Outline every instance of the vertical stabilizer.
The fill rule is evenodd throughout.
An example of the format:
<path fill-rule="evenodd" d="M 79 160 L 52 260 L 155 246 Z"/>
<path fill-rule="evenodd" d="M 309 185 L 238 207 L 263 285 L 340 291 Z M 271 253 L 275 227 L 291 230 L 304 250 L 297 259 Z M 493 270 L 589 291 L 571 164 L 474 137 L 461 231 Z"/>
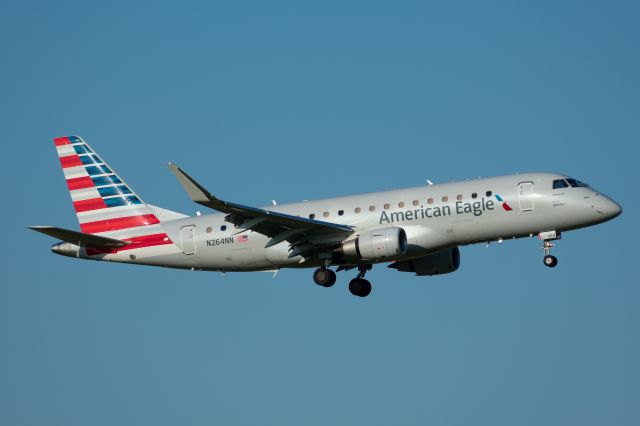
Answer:
<path fill-rule="evenodd" d="M 158 217 L 110 166 L 82 139 L 76 136 L 54 138 L 56 148 L 82 233 L 102 235 L 123 240 L 144 242 L 149 245 L 170 244 L 171 242 L 162 230 Z"/>

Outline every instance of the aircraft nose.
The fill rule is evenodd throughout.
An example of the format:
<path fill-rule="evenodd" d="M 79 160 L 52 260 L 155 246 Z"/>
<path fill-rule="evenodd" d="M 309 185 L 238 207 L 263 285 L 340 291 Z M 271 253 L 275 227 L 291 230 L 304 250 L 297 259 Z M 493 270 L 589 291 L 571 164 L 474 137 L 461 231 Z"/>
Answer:
<path fill-rule="evenodd" d="M 622 206 L 610 198 L 604 197 L 604 202 L 602 206 L 601 205 L 602 212 L 608 219 L 612 219 L 618 216 L 622 213 Z"/>
<path fill-rule="evenodd" d="M 614 201 L 610 199 L 609 200 L 609 205 L 610 205 L 609 209 L 609 213 L 611 217 L 611 218 L 615 218 L 621 214 L 623 209 L 622 209 L 621 205 Z"/>

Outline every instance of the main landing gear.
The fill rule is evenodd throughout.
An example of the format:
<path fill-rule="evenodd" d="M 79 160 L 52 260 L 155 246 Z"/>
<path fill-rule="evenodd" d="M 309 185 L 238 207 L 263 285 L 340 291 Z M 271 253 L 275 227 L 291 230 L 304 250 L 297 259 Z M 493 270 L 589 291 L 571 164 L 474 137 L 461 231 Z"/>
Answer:
<path fill-rule="evenodd" d="M 364 278 L 366 272 L 372 268 L 372 265 L 358 265 L 359 272 L 357 277 L 350 281 L 349 286 L 349 290 L 354 296 L 365 297 L 371 293 L 372 287 L 370 282 Z M 326 265 L 315 270 L 313 274 L 313 278 L 315 283 L 323 287 L 331 287 L 336 281 L 336 273 L 327 267 Z M 353 267 L 347 268 L 342 267 L 337 270 L 350 269 Z"/>

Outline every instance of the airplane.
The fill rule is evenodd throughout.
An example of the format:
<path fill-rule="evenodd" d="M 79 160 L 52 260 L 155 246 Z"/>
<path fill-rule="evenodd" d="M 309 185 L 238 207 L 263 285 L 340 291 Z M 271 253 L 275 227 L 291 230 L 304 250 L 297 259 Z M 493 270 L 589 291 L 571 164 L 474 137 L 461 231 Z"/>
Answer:
<path fill-rule="evenodd" d="M 175 164 L 169 163 L 169 168 L 192 200 L 217 212 L 213 214 L 189 216 L 146 203 L 83 139 L 77 136 L 55 137 L 54 142 L 80 226 L 80 232 L 51 226 L 29 226 L 33 230 L 61 240 L 50 248 L 54 253 L 75 258 L 206 271 L 277 271 L 283 268 L 315 268 L 312 280 L 321 287 L 331 287 L 336 281 L 336 272 L 356 269 L 358 274 L 347 286 L 354 296 L 365 297 L 371 293 L 372 285 L 364 276 L 374 264 L 389 263 L 388 267 L 420 276 L 428 276 L 455 272 L 460 266 L 459 246 L 536 236 L 543 242 L 544 266 L 555 267 L 558 262 L 551 249 L 564 232 L 603 223 L 621 215 L 622 207 L 610 198 L 579 180 L 558 173 L 526 173 L 440 184 L 429 182 L 426 186 L 257 208 L 220 200 Z"/>

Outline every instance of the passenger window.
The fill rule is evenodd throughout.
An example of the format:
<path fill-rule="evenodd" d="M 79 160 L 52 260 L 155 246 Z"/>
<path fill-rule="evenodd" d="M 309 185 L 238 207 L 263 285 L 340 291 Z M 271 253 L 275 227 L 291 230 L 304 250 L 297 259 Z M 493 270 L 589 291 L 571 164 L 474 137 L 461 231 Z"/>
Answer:
<path fill-rule="evenodd" d="M 448 202 L 448 196 L 443 196 L 442 198 L 442 202 Z"/>
<path fill-rule="evenodd" d="M 558 179 L 553 181 L 553 189 L 557 189 L 566 188 L 569 186 L 567 182 L 563 179 Z"/>
<path fill-rule="evenodd" d="M 330 216 L 330 213 L 328 212 L 324 212 L 323 214 L 323 218 L 324 217 L 326 218 Z"/>
<path fill-rule="evenodd" d="M 355 213 L 357 214 L 361 213 L 361 209 L 360 207 L 356 207 L 355 209 Z"/>
<path fill-rule="evenodd" d="M 491 197 L 492 195 L 492 191 L 487 191 L 486 194 L 487 197 Z"/>
<path fill-rule="evenodd" d="M 403 202 L 399 202 L 398 205 L 399 208 L 404 208 L 405 203 Z"/>
<path fill-rule="evenodd" d="M 429 198 L 428 200 L 428 204 L 432 204 L 434 203 L 434 199 L 433 198 Z"/>
<path fill-rule="evenodd" d="M 212 227 L 207 227 L 206 229 L 206 233 L 211 233 L 212 231 Z"/>
<path fill-rule="evenodd" d="M 369 209 L 370 212 L 374 212 L 375 210 L 375 206 L 370 206 Z"/>
<path fill-rule="evenodd" d="M 227 227 L 226 225 L 223 225 L 220 227 L 221 231 L 226 231 Z"/>
<path fill-rule="evenodd" d="M 313 213 L 309 214 L 309 219 L 315 219 L 315 215 L 316 214 Z"/>
<path fill-rule="evenodd" d="M 463 195 L 462 194 L 458 194 L 457 196 L 457 200 L 460 201 L 463 199 Z"/>
<path fill-rule="evenodd" d="M 339 216 L 342 216 L 344 214 L 344 210 L 339 210 L 338 213 Z"/>
<path fill-rule="evenodd" d="M 387 210 L 390 208 L 390 204 L 384 204 L 384 209 Z"/>
<path fill-rule="evenodd" d="M 477 192 L 476 194 L 475 192 L 471 194 L 472 199 L 476 199 L 477 197 Z"/>
<path fill-rule="evenodd" d="M 419 205 L 419 201 L 418 200 L 414 200 L 413 202 L 413 206 L 417 206 Z"/>

